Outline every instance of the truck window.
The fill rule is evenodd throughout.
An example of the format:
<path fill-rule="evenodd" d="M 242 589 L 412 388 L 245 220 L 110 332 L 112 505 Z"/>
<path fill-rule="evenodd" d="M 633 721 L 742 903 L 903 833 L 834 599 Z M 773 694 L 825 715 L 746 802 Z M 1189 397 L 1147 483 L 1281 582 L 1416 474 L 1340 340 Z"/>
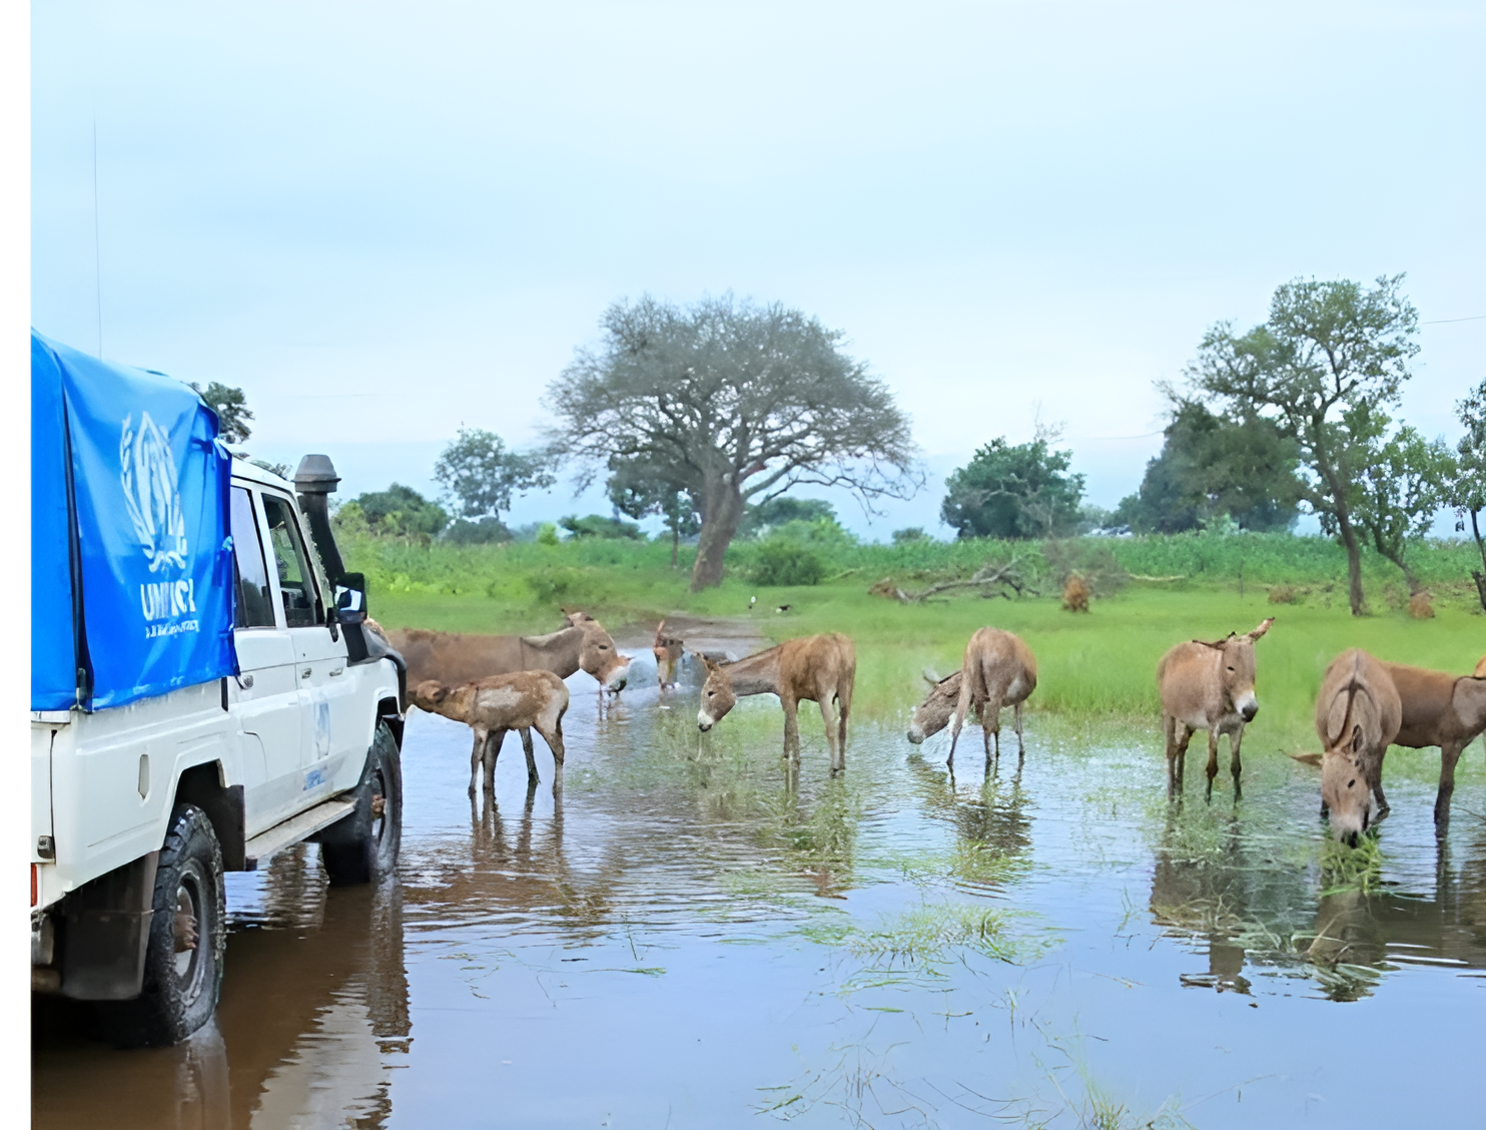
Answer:
<path fill-rule="evenodd" d="M 237 597 L 234 627 L 239 628 L 274 627 L 275 623 L 270 588 L 259 530 L 254 514 L 249 493 L 246 489 L 234 486 L 231 491 L 230 518 L 237 586 Z"/>
<path fill-rule="evenodd" d="M 318 601 L 306 552 L 292 508 L 287 501 L 265 492 L 262 499 L 278 573 L 287 626 L 292 628 L 322 623 Z"/>

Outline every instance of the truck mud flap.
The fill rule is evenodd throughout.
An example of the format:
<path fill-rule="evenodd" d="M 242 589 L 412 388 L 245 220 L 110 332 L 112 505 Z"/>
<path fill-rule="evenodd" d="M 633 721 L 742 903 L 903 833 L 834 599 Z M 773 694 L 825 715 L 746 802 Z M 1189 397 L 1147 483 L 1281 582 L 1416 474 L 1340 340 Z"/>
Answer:
<path fill-rule="evenodd" d="M 152 852 L 71 892 L 64 903 L 61 954 L 61 994 L 79 1000 L 130 1000 L 140 995 L 152 915 L 152 902 L 159 852 Z"/>

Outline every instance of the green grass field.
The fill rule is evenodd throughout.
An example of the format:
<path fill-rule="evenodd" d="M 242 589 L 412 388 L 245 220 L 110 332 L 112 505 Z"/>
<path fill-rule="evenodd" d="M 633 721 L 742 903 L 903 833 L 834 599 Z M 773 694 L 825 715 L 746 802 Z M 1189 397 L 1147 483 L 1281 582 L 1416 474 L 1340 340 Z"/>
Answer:
<path fill-rule="evenodd" d="M 475 632 L 545 632 L 560 626 L 560 606 L 584 608 L 613 628 L 674 612 L 756 620 L 761 635 L 776 640 L 835 629 L 853 637 L 859 654 L 856 711 L 863 718 L 898 719 L 921 697 L 923 667 L 945 675 L 957 666 L 969 633 L 985 624 L 1016 631 L 1039 658 L 1039 686 L 1028 705 L 1040 712 L 1154 724 L 1158 712 L 1154 671 L 1159 656 L 1175 642 L 1247 630 L 1274 614 L 1275 628 L 1257 646 L 1261 711 L 1245 738 L 1251 753 L 1312 748 L 1311 711 L 1324 667 L 1342 649 L 1358 645 L 1383 658 L 1464 673 L 1486 652 L 1486 617 L 1480 614 L 1467 573 L 1473 547 L 1451 544 L 1421 547 L 1420 572 L 1434 578 L 1436 618 L 1412 620 L 1392 565 L 1369 558 L 1366 576 L 1371 615 L 1354 619 L 1346 609 L 1344 562 L 1338 549 L 1324 540 L 1270 537 L 1226 539 L 1228 558 L 1215 553 L 1214 540 L 1194 537 L 1102 542 L 1131 573 L 1186 574 L 1181 581 L 1133 582 L 1113 596 L 1095 600 L 1088 615 L 1063 612 L 1056 596 L 985 600 L 972 591 L 916 606 L 867 594 L 870 583 L 890 574 L 910 590 L 931 576 L 967 575 L 986 560 L 1037 551 L 1035 546 L 966 542 L 903 547 L 849 546 L 832 553 L 833 579 L 816 586 L 758 588 L 742 578 L 751 546 L 741 544 L 723 586 L 700 594 L 689 593 L 687 553 L 674 571 L 665 544 L 589 540 L 559 545 L 425 546 L 389 539 L 354 539 L 346 548 L 350 566 L 368 572 L 373 615 L 388 626 Z M 1280 582 L 1309 588 L 1299 604 L 1269 604 L 1266 586 Z M 1241 590 L 1233 558 L 1248 553 Z"/>

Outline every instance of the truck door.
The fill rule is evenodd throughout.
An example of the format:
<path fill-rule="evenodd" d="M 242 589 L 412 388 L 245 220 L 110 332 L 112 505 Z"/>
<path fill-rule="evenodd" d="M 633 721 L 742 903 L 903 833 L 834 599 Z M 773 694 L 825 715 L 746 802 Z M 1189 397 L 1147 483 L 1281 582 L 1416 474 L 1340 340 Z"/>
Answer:
<path fill-rule="evenodd" d="M 304 720 L 301 733 L 301 780 L 306 796 L 334 793 L 357 783 L 375 722 L 370 709 L 360 709 L 355 695 L 355 680 L 347 675 L 347 646 L 338 629 L 333 635 L 326 619 L 328 600 L 313 569 L 295 507 L 288 498 L 266 490 L 261 494 L 270 542 L 276 561 L 280 603 L 294 646 L 296 672 Z"/>
<path fill-rule="evenodd" d="M 293 639 L 276 610 L 266 565 L 261 528 L 251 492 L 242 486 L 232 485 L 230 517 L 238 589 L 234 638 L 241 674 L 228 682 L 231 710 L 244 734 L 244 779 L 250 836 L 287 816 L 298 804 L 302 783 L 299 772 L 303 742 Z"/>

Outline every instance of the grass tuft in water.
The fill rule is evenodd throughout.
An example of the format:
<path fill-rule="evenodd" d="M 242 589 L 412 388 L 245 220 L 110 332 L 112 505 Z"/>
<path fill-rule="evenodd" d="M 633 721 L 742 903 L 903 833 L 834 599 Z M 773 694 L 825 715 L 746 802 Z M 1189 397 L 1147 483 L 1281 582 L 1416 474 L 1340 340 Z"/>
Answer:
<path fill-rule="evenodd" d="M 1045 950 L 1047 942 L 1010 931 L 1011 913 L 972 903 L 925 903 L 921 907 L 883 918 L 876 928 L 867 929 L 841 920 L 806 925 L 801 932 L 816 943 L 845 949 L 856 958 L 891 969 L 898 966 L 925 969 L 948 961 L 959 951 L 972 951 L 993 959 L 1014 964 L 1025 963 Z"/>

